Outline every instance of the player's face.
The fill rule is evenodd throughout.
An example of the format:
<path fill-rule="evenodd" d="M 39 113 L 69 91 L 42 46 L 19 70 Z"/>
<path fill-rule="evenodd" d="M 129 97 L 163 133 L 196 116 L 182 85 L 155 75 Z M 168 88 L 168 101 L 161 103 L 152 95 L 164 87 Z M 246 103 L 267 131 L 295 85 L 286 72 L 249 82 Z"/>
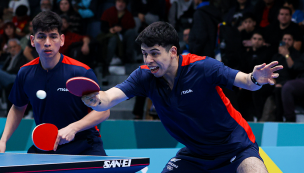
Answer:
<path fill-rule="evenodd" d="M 36 50 L 40 57 L 51 58 L 58 54 L 60 47 L 64 45 L 64 36 L 62 33 L 61 35 L 59 34 L 57 29 L 54 29 L 50 31 L 38 31 L 35 35 L 34 37 L 32 34 L 31 39 L 31 45 L 36 48 Z"/>
<path fill-rule="evenodd" d="M 168 73 L 170 73 L 172 59 L 169 52 L 163 47 L 158 45 L 152 46 L 154 47 L 149 47 L 142 43 L 141 48 L 143 56 L 144 63 L 148 66 L 152 74 L 156 77 L 161 77 Z"/>

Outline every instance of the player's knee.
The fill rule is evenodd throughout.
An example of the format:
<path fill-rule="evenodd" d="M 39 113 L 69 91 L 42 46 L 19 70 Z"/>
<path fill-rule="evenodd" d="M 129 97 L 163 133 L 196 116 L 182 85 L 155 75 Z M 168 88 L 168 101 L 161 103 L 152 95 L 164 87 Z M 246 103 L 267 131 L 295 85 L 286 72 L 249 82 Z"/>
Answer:
<path fill-rule="evenodd" d="M 265 165 L 259 158 L 255 157 L 249 157 L 242 161 L 240 165 L 239 165 L 237 169 L 237 173 L 268 173 L 267 169 Z"/>

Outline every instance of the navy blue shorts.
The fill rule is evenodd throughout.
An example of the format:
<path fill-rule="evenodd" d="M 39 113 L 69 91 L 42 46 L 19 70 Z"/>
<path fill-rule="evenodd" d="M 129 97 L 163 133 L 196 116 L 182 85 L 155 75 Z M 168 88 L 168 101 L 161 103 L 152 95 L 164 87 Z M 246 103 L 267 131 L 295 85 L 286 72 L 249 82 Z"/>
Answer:
<path fill-rule="evenodd" d="M 66 144 L 60 145 L 58 146 L 56 151 L 43 151 L 37 148 L 33 145 L 28 149 L 28 153 L 32 153 L 49 154 L 60 154 L 79 155 L 92 155 L 107 156 L 103 147 L 103 143 L 100 137 L 95 135 L 89 135 L 87 136 L 81 137 L 74 140 Z"/>
<path fill-rule="evenodd" d="M 171 158 L 163 170 L 162 173 L 183 173 L 187 172 L 196 173 L 236 173 L 236 171 L 241 162 L 245 159 L 249 157 L 256 157 L 263 161 L 259 154 L 258 148 L 257 144 L 255 144 L 250 147 L 246 149 L 239 153 L 236 153 L 232 158 L 230 153 L 228 157 L 224 155 L 222 156 L 212 160 L 208 160 L 200 158 L 196 155 L 195 156 L 191 153 L 189 152 L 188 148 L 185 147 L 179 150 L 175 157 Z"/>

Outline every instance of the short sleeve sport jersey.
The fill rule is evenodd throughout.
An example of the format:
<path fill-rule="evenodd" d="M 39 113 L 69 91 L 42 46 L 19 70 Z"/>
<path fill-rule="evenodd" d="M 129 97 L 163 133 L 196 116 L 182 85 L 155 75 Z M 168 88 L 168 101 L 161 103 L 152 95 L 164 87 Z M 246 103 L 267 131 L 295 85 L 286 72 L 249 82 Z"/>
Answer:
<path fill-rule="evenodd" d="M 66 81 L 71 78 L 79 76 L 91 78 L 98 83 L 96 76 L 91 68 L 84 64 L 61 54 L 61 57 L 57 65 L 52 69 L 47 71 L 43 69 L 40 63 L 39 57 L 21 67 L 18 73 L 13 87 L 9 96 L 9 100 L 16 106 L 24 106 L 30 102 L 33 108 L 33 113 L 36 125 L 43 123 L 51 123 L 55 125 L 60 129 L 72 123 L 81 119 L 88 114 L 89 108 L 85 106 L 80 97 L 75 96 L 66 89 Z M 45 99 L 39 99 L 36 95 L 37 90 L 44 90 L 47 95 Z M 78 133 L 76 137 L 82 134 L 93 133 L 100 134 L 94 127 L 85 131 Z"/>
<path fill-rule="evenodd" d="M 237 71 L 225 66 L 221 62 L 209 57 L 203 57 L 191 54 L 179 56 L 179 64 L 177 74 L 174 81 L 174 85 L 172 90 L 163 78 L 156 78 L 150 71 L 148 67 L 144 65 L 136 70 L 122 83 L 116 86 L 124 92 L 128 98 L 139 95 L 149 97 L 152 101 L 155 107 L 159 117 L 167 131 L 177 140 L 186 146 L 192 152 L 208 159 L 222 155 L 227 155 L 244 150 L 246 148 L 255 145 L 255 138 L 249 125 L 242 117 L 240 113 L 233 108 L 230 102 L 225 96 L 220 86 L 229 88 L 231 89 L 233 85 Z"/>

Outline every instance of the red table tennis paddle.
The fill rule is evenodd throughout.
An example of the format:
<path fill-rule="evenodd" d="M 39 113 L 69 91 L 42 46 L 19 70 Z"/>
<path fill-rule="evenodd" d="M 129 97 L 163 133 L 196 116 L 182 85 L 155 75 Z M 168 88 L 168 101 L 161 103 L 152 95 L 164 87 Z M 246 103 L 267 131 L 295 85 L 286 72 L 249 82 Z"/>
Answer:
<path fill-rule="evenodd" d="M 100 87 L 99 86 L 94 80 L 84 77 L 72 77 L 74 78 L 70 78 L 66 83 L 66 86 L 70 93 L 71 93 L 77 96 L 81 97 L 84 95 L 89 94 L 91 93 L 100 91 Z"/>
<path fill-rule="evenodd" d="M 49 151 L 53 150 L 57 137 L 58 133 L 58 129 L 55 125 L 48 123 L 44 123 L 35 127 L 32 133 L 32 139 L 35 146 L 39 149 L 45 151 Z"/>

